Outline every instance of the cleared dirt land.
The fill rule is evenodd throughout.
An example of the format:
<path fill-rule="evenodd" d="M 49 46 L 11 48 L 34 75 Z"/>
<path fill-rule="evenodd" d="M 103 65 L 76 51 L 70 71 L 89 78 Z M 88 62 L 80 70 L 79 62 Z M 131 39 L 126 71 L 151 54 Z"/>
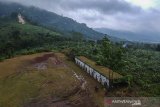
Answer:
<path fill-rule="evenodd" d="M 104 88 L 95 80 L 78 67 L 74 62 L 67 58 L 64 54 L 60 53 L 39 53 L 37 54 L 20 56 L 0 62 L 0 107 L 103 107 L 104 93 Z M 95 92 L 95 86 L 100 87 L 98 91 L 99 92 Z"/>

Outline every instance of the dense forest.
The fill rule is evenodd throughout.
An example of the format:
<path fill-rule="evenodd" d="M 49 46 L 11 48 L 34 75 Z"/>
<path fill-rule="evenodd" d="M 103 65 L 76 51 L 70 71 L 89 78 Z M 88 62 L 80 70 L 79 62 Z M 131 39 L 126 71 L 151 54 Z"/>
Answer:
<path fill-rule="evenodd" d="M 108 67 L 121 74 L 127 76 L 126 81 L 129 82 L 128 89 L 132 91 L 137 91 L 137 96 L 155 96 L 160 95 L 159 91 L 160 89 L 160 85 L 159 80 L 160 82 L 160 76 L 159 72 L 160 68 L 160 52 L 146 48 L 143 49 L 139 48 L 124 48 L 119 44 L 114 44 L 107 40 L 109 39 L 104 38 L 103 40 L 96 43 L 92 41 L 86 43 L 82 42 L 79 42 L 76 47 L 72 47 L 72 53 L 76 54 L 77 55 L 83 55 L 88 57 L 94 60 L 99 64 Z M 157 49 L 158 47 L 160 45 L 157 45 Z"/>

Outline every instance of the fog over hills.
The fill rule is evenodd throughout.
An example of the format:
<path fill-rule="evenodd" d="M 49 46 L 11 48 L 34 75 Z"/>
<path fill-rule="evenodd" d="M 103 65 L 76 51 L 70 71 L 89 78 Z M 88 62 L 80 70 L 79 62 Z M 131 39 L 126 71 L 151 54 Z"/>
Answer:
<path fill-rule="evenodd" d="M 107 33 L 107 34 L 118 38 L 125 39 L 130 41 L 143 42 L 156 43 L 160 43 L 160 34 L 159 34 L 155 32 L 136 32 L 138 33 L 128 31 L 114 30 L 106 28 L 95 28 L 96 31 L 103 33 Z"/>
<path fill-rule="evenodd" d="M 6 3 L 0 2 L 0 16 L 3 17 L 10 15 L 14 12 L 20 13 L 28 19 L 32 21 L 33 22 L 37 23 L 39 25 L 45 26 L 51 28 L 51 29 L 55 29 L 59 31 L 64 32 L 66 35 L 71 32 L 79 32 L 83 34 L 86 39 L 91 39 L 95 40 L 100 39 L 104 37 L 104 34 L 98 32 L 93 30 L 93 29 L 86 26 L 87 25 L 83 23 L 79 23 L 74 20 L 70 18 L 65 17 L 58 15 L 55 13 L 47 11 L 46 10 L 31 6 L 24 6 L 17 3 Z"/>
<path fill-rule="evenodd" d="M 94 0 L 88 0 L 81 2 L 76 1 L 72 0 L 64 1 L 66 0 L 57 0 L 53 2 L 49 0 L 44 0 L 46 1 L 41 0 L 37 1 L 27 0 L 28 1 L 22 0 L 0 0 L 0 17 L 11 14 L 13 12 L 19 12 L 30 20 L 40 25 L 55 29 L 62 32 L 67 35 L 73 32 L 79 32 L 83 34 L 86 39 L 98 40 L 104 37 L 103 33 L 107 34 L 108 38 L 113 41 L 121 41 L 124 39 L 131 41 L 148 42 L 160 43 L 160 37 L 159 26 L 160 18 L 158 4 L 153 6 L 149 5 L 150 4 L 141 5 L 136 4 L 128 0 L 104 0 L 100 1 Z"/>

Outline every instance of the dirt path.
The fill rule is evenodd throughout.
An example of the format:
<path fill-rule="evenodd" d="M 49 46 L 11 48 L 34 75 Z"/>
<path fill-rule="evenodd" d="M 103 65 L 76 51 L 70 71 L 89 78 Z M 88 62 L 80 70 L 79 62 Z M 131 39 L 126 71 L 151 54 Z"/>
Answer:
<path fill-rule="evenodd" d="M 87 81 L 85 80 L 83 76 L 79 76 L 73 71 L 71 72 L 73 72 L 75 77 L 80 81 L 81 85 L 82 86 L 80 86 L 82 90 L 85 90 L 86 88 Z"/>

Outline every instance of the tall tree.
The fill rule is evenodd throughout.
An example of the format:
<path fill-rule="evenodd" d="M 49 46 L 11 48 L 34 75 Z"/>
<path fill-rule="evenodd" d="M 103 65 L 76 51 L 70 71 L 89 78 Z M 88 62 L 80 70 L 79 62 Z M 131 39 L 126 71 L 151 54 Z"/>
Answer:
<path fill-rule="evenodd" d="M 158 44 L 156 50 L 159 51 L 160 51 L 160 44 Z"/>
<path fill-rule="evenodd" d="M 119 69 L 122 65 L 122 61 L 123 49 L 120 47 L 115 46 L 112 44 L 111 43 L 108 39 L 108 38 L 105 37 L 102 41 L 101 48 L 101 54 L 102 56 L 100 60 L 101 64 L 110 68 L 114 70 L 115 70 Z"/>

